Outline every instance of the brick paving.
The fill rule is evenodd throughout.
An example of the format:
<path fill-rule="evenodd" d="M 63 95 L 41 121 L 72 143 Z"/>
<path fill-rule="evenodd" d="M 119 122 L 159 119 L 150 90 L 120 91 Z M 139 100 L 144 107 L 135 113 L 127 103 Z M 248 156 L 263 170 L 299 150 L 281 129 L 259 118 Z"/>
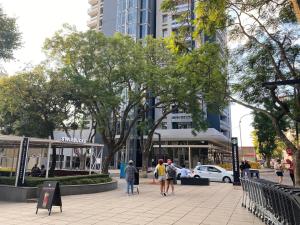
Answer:
<path fill-rule="evenodd" d="M 217 183 L 213 183 L 209 186 L 187 186 L 175 185 L 175 195 L 170 195 L 166 197 L 162 197 L 159 192 L 159 186 L 150 184 L 150 180 L 141 179 L 140 194 L 131 196 L 125 195 L 125 185 L 124 180 L 119 181 L 119 187 L 117 190 L 94 194 L 67 196 L 62 196 L 63 206 L 63 213 L 59 213 L 59 207 L 54 207 L 51 216 L 48 216 L 47 210 L 40 210 L 37 216 L 35 212 L 36 203 L 14 203 L 0 202 L 0 225 L 37 225 L 43 224 L 54 225 L 101 224 L 105 225 L 124 224 L 161 224 L 192 225 L 196 224 L 207 225 L 262 225 L 263 223 L 245 209 L 241 207 L 240 203 L 242 194 L 241 187 L 234 187 L 230 184 Z"/>

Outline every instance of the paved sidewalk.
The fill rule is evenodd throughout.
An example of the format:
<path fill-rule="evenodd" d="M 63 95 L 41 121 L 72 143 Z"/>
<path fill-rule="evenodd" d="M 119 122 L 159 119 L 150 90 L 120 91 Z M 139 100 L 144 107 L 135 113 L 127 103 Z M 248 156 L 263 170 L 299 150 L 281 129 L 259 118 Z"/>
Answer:
<path fill-rule="evenodd" d="M 140 185 L 140 195 L 127 196 L 124 189 L 125 184 L 123 180 L 120 181 L 120 188 L 117 190 L 103 193 L 62 197 L 63 205 L 63 213 L 59 213 L 59 207 L 54 207 L 51 216 L 48 215 L 46 210 L 40 210 L 37 216 L 35 210 L 36 204 L 32 203 L 12 203 L 0 202 L 0 224 L 7 225 L 17 224 L 26 225 L 49 224 L 47 225 L 58 224 L 64 225 L 67 224 L 73 225 L 80 224 L 84 225 L 93 224 L 113 225 L 116 224 L 174 224 L 191 225 L 195 224 L 208 225 L 263 225 L 260 221 L 240 205 L 242 192 L 240 187 L 234 187 L 230 184 L 213 183 L 209 186 L 187 186 L 175 185 L 176 194 L 165 197 L 160 196 L 158 185 L 149 184 L 150 181 L 143 179 Z"/>

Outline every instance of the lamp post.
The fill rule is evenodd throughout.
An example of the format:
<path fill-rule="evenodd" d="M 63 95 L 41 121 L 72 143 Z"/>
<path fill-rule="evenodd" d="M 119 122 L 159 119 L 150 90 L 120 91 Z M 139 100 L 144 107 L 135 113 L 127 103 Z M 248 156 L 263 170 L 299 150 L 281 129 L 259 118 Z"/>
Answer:
<path fill-rule="evenodd" d="M 240 149 L 241 151 L 240 150 L 241 154 L 241 158 L 243 158 L 242 145 L 242 138 L 241 123 L 243 118 L 249 115 L 251 115 L 251 113 L 246 113 L 248 114 L 244 114 L 244 115 L 240 117 L 239 121 L 239 125 L 240 137 Z"/>

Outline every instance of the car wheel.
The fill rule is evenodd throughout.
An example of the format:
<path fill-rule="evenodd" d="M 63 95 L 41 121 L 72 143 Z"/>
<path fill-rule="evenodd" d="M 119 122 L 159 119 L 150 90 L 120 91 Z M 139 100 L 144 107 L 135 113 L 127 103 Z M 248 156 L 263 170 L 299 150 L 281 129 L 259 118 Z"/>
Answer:
<path fill-rule="evenodd" d="M 199 179 L 201 177 L 198 175 L 196 175 L 193 177 Z"/>
<path fill-rule="evenodd" d="M 181 174 L 178 174 L 177 176 L 177 180 L 181 180 L 180 179 Z"/>
<path fill-rule="evenodd" d="M 228 177 L 224 177 L 223 180 L 223 182 L 227 183 L 231 183 L 231 179 Z"/>

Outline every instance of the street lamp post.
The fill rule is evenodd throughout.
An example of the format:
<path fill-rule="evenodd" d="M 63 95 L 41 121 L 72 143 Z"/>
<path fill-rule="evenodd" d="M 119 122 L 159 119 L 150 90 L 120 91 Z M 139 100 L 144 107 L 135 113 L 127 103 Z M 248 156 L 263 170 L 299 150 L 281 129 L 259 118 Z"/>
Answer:
<path fill-rule="evenodd" d="M 243 158 L 242 145 L 243 147 L 242 142 L 242 133 L 241 126 L 242 118 L 246 117 L 247 116 L 252 114 L 250 113 L 246 113 L 248 114 L 244 114 L 244 115 L 240 117 L 239 124 L 240 138 L 240 146 L 241 158 Z"/>

